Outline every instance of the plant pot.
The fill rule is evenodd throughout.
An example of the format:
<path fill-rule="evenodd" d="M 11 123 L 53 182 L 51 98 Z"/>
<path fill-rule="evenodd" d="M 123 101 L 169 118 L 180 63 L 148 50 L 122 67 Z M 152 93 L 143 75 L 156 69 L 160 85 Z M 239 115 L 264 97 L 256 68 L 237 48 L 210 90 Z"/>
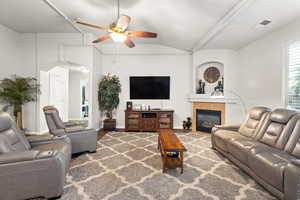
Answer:
<path fill-rule="evenodd" d="M 16 122 L 17 128 L 23 129 L 22 114 L 22 112 L 17 112 L 16 117 Z"/>
<path fill-rule="evenodd" d="M 104 120 L 103 121 L 103 129 L 106 131 L 112 131 L 116 129 L 116 119 L 106 119 Z"/>

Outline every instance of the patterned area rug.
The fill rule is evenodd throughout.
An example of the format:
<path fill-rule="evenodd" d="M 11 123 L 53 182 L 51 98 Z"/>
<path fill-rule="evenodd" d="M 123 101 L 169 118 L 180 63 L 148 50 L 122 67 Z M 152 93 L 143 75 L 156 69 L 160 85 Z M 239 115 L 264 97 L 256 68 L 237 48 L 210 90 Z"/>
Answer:
<path fill-rule="evenodd" d="M 61 199 L 64 200 L 219 200 L 242 200 L 247 199 L 252 200 L 266 200 L 277 199 L 273 197 L 238 168 L 233 165 L 225 158 L 211 149 L 210 136 L 190 133 L 177 134 L 188 150 L 185 155 L 184 168 L 184 173 L 180 175 L 180 169 L 172 169 L 163 174 L 161 169 L 161 158 L 157 146 L 157 133 L 135 133 L 113 132 L 106 135 L 98 141 L 99 147 L 96 154 L 83 154 L 73 159 L 71 163 L 70 173 L 67 177 L 67 182 L 65 188 L 65 193 Z"/>

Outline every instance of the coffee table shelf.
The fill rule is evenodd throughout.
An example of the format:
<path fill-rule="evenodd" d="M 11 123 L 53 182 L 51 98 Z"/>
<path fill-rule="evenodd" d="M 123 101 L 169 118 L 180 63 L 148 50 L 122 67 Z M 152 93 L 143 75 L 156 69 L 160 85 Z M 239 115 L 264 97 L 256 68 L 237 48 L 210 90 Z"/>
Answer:
<path fill-rule="evenodd" d="M 158 149 L 160 150 L 162 159 L 163 169 L 162 168 L 163 173 L 169 168 L 181 168 L 181 173 L 183 173 L 183 154 L 186 150 L 186 149 L 179 139 L 175 134 L 173 130 L 169 129 L 161 129 L 157 132 L 159 133 L 158 142 Z M 171 157 L 167 156 L 167 152 L 177 152 L 179 153 L 178 157 Z"/>

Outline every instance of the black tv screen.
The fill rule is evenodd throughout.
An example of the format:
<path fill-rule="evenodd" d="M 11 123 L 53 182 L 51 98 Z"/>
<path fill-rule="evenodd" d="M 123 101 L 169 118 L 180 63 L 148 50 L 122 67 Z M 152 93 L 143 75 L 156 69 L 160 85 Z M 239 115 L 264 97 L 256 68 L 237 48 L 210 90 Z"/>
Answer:
<path fill-rule="evenodd" d="M 146 76 L 142 77 L 130 77 L 130 99 L 170 99 L 170 77 L 166 76 Z"/>

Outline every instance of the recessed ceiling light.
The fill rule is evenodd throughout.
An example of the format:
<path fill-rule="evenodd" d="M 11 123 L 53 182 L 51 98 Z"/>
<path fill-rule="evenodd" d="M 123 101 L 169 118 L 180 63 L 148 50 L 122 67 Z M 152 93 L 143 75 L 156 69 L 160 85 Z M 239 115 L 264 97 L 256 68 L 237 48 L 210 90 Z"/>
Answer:
<path fill-rule="evenodd" d="M 256 27 L 257 28 L 263 28 L 269 25 L 272 21 L 270 20 L 264 20 L 260 22 Z"/>
<path fill-rule="evenodd" d="M 264 21 L 260 22 L 260 25 L 266 26 L 270 24 L 272 21 L 268 20 L 262 20 Z"/>

